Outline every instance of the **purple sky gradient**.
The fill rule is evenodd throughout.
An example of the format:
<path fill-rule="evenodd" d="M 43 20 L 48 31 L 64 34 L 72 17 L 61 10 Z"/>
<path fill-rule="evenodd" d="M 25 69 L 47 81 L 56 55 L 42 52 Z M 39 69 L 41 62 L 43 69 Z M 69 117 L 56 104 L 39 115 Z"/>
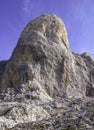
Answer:
<path fill-rule="evenodd" d="M 0 60 L 5 60 L 9 59 L 14 48 L 15 47 L 20 36 L 20 34 L 23 29 L 29 21 L 42 14 L 46 13 L 51 14 L 55 14 L 61 17 L 63 20 L 66 26 L 68 34 L 69 39 L 70 47 L 74 52 L 79 53 L 88 52 L 92 55 L 94 56 L 94 11 L 94 0 L 0 0 Z"/>

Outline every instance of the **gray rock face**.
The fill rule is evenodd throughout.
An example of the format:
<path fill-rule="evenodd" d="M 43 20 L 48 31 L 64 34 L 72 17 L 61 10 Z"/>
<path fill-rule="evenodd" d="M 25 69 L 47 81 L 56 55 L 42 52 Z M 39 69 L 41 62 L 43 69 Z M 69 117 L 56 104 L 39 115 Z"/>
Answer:
<path fill-rule="evenodd" d="M 4 62 L 0 62 L 0 91 L 1 89 L 0 98 L 0 129 L 5 130 L 9 129 L 10 130 L 27 130 L 31 129 L 40 130 L 86 130 L 93 130 L 94 122 L 94 113 L 93 111 L 94 105 L 93 101 L 94 97 L 94 62 L 93 58 L 86 53 L 79 55 L 74 53 L 70 50 L 67 35 L 66 29 L 62 20 L 58 17 L 54 15 L 41 15 L 41 16 L 30 22 L 24 29 L 18 41 L 16 48 L 15 48 L 11 57 L 8 61 Z"/>
<path fill-rule="evenodd" d="M 4 72 L 7 62 L 8 61 L 1 61 L 0 64 L 0 83 L 1 85 L 2 76 Z"/>

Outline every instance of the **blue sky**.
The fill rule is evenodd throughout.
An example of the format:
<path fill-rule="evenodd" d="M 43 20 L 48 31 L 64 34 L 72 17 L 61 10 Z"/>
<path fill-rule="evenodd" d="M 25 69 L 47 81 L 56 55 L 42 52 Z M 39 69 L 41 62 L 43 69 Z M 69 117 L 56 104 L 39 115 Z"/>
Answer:
<path fill-rule="evenodd" d="M 62 18 L 66 26 L 68 34 L 69 39 L 70 47 L 74 52 L 79 53 L 88 52 L 92 55 L 94 56 L 94 0 L 0 0 L 0 60 L 8 60 L 11 55 L 13 50 L 16 45 L 21 33 L 23 29 L 29 21 L 44 13 L 56 14 Z"/>

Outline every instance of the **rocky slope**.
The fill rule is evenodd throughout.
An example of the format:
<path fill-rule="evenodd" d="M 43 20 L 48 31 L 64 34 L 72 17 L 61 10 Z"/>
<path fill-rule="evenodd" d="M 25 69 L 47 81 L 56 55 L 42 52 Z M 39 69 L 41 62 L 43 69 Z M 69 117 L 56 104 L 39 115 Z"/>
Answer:
<path fill-rule="evenodd" d="M 8 61 L 1 61 L 0 64 L 0 130 L 94 130 L 94 59 L 86 53 L 79 55 L 72 52 L 69 46 L 66 29 L 62 20 L 58 17 L 54 15 L 50 15 L 44 14 L 46 15 L 42 15 L 29 23 L 25 28 L 21 34 L 16 47 L 14 50 L 12 55 Z"/>

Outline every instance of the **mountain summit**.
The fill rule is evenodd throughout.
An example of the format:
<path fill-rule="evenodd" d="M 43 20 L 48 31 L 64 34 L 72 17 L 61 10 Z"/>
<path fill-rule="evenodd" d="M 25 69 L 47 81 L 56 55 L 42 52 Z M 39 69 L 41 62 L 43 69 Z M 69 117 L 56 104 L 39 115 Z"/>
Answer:
<path fill-rule="evenodd" d="M 17 45 L 12 54 L 12 55 L 8 61 L 0 61 L 0 101 L 1 99 L 0 108 L 0 129 L 5 130 L 9 129 L 10 130 L 69 130 L 93 130 L 94 120 L 94 105 L 93 101 L 94 97 L 94 62 L 93 58 L 86 53 L 80 55 L 73 53 L 69 47 L 69 43 L 65 26 L 63 22 L 60 18 L 55 15 L 48 14 L 44 14 L 34 20 L 30 21 L 24 29 L 18 41 Z"/>

